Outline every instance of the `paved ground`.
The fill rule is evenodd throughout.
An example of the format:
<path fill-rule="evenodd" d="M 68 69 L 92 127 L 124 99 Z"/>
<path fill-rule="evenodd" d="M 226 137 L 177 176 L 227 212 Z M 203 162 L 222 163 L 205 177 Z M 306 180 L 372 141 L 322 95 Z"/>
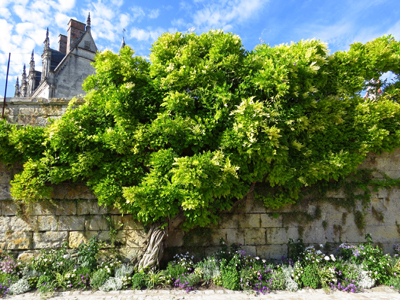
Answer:
<path fill-rule="evenodd" d="M 363 299 L 386 300 L 400 300 L 400 294 L 387 287 L 382 286 L 367 290 L 361 293 L 349 293 L 336 291 L 330 294 L 326 294 L 323 290 L 302 290 L 296 293 L 286 292 L 279 292 L 262 295 L 258 295 L 245 292 L 241 292 L 226 290 L 212 290 L 194 291 L 187 293 L 181 290 L 150 290 L 136 291 L 130 290 L 114 292 L 92 292 L 88 291 L 78 292 L 65 292 L 57 293 L 50 299 L 61 300 L 128 300 L 134 299 L 147 300 L 164 300 L 162 299 L 186 300 L 193 299 L 198 300 L 202 299 L 213 300 L 239 300 L 246 299 L 299 300 L 359 300 Z M 44 299 L 39 294 L 33 293 L 26 293 L 26 294 L 15 296 L 6 296 L 11 300 L 17 300 L 21 299 L 28 300 L 37 300 Z"/>

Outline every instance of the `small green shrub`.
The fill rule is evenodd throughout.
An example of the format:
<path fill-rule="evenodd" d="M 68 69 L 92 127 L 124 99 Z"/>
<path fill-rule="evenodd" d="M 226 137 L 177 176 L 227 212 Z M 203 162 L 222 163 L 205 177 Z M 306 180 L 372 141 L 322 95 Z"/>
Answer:
<path fill-rule="evenodd" d="M 110 276 L 107 270 L 105 269 L 99 269 L 93 273 L 91 277 L 90 284 L 90 285 L 92 288 L 97 290 L 98 289 L 103 285 Z"/>
<path fill-rule="evenodd" d="M 312 287 L 310 288 L 316 289 L 318 288 L 320 284 L 320 280 L 318 275 L 318 271 L 316 269 L 314 265 L 309 265 L 304 268 L 304 272 L 301 277 L 301 281 L 303 285 L 303 286 L 308 287 Z"/>
<path fill-rule="evenodd" d="M 82 242 L 81 243 L 78 247 L 78 263 L 81 267 L 85 268 L 89 268 L 91 270 L 95 270 L 97 265 L 97 261 L 96 256 L 99 250 L 99 244 L 98 240 L 96 236 L 94 236 L 90 239 L 88 244 L 86 244 Z"/>
<path fill-rule="evenodd" d="M 132 277 L 132 289 L 143 289 L 146 287 L 147 283 L 147 274 L 146 274 L 143 272 L 137 272 L 139 273 L 135 273 Z"/>
<path fill-rule="evenodd" d="M 239 278 L 238 268 L 237 268 L 239 263 L 240 266 L 240 262 L 237 255 L 234 255 L 232 259 L 228 262 L 224 259 L 222 259 L 221 266 L 221 274 L 223 287 L 233 290 L 239 290 L 240 287 L 239 282 L 240 276 Z"/>

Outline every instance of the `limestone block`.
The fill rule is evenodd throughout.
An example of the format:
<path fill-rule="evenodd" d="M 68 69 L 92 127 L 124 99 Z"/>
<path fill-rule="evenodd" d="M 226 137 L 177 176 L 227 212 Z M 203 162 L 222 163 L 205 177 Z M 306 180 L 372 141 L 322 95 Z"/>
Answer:
<path fill-rule="evenodd" d="M 19 217 L 15 216 L 9 218 L 9 230 L 18 232 L 33 231 L 37 226 L 37 218 L 33 216 L 32 216 L 28 219 L 24 220 Z"/>
<path fill-rule="evenodd" d="M 266 231 L 266 243 L 269 244 L 285 244 L 288 242 L 289 238 L 292 238 L 295 242 L 299 237 L 299 232 L 297 227 L 289 227 L 287 228 L 267 228 Z"/>
<path fill-rule="evenodd" d="M 31 215 L 37 215 L 35 216 L 46 215 L 55 215 L 56 208 L 55 205 L 47 201 L 40 201 L 42 202 L 37 202 L 33 204 L 32 205 Z"/>
<path fill-rule="evenodd" d="M 372 238 L 375 243 L 392 243 L 399 242 L 400 238 L 400 235 L 398 231 L 398 227 L 397 226 L 393 224 L 394 225 L 373 226 L 367 225 L 365 228 L 365 232 L 367 232 L 371 234 Z"/>
<path fill-rule="evenodd" d="M 184 232 L 183 230 L 174 230 L 176 231 L 169 232 L 167 236 L 166 237 L 166 243 L 167 247 L 179 247 L 183 246 L 183 242 Z"/>
<path fill-rule="evenodd" d="M 141 248 L 128 248 L 124 247 L 124 248 L 119 249 L 119 252 L 122 257 L 123 257 L 123 261 L 124 263 L 128 263 L 140 255 L 141 251 L 142 251 Z"/>
<path fill-rule="evenodd" d="M 11 200 L 3 200 L 5 201 L 0 201 L 1 205 L 1 211 L 3 216 L 11 216 L 16 215 L 17 211 L 17 207 L 15 203 Z"/>
<path fill-rule="evenodd" d="M 107 213 L 107 209 L 100 206 L 98 204 L 97 200 L 78 200 L 77 205 L 77 214 L 80 215 L 94 215 L 105 214 Z"/>
<path fill-rule="evenodd" d="M 222 214 L 221 217 L 221 219 L 217 227 L 218 228 L 228 229 L 233 228 L 238 229 L 236 228 L 241 228 L 244 218 L 243 214 Z"/>
<path fill-rule="evenodd" d="M 18 255 L 17 260 L 19 260 L 23 262 L 28 263 L 35 257 L 40 254 L 40 251 L 36 250 L 28 250 L 23 252 Z"/>
<path fill-rule="evenodd" d="M 12 199 L 10 191 L 10 185 L 8 184 L 0 184 L 0 200 L 5 200 Z"/>
<path fill-rule="evenodd" d="M 0 233 L 4 233 L 3 234 L 9 230 L 9 220 L 10 218 L 8 217 L 0 216 Z"/>
<path fill-rule="evenodd" d="M 253 194 L 252 194 L 246 199 L 245 206 L 245 212 L 248 213 L 266 213 L 267 211 L 266 207 L 264 205 L 261 201 L 255 199 Z"/>
<path fill-rule="evenodd" d="M 261 226 L 262 228 L 275 227 L 282 227 L 283 225 L 283 219 L 282 215 L 280 215 L 277 217 L 275 217 L 271 214 L 261 214 L 260 219 L 261 217 Z"/>
<path fill-rule="evenodd" d="M 106 219 L 101 215 L 95 215 L 97 216 L 90 217 L 86 219 L 85 224 L 85 229 L 88 230 L 92 230 L 96 231 L 101 230 L 107 230 L 109 229 L 108 226 Z"/>
<path fill-rule="evenodd" d="M 67 199 L 71 200 L 86 199 L 92 199 L 90 200 L 96 199 L 96 198 L 89 188 L 83 184 L 64 184 L 60 185 L 54 186 L 54 188 L 52 196 L 53 199 Z"/>
<path fill-rule="evenodd" d="M 221 230 L 216 230 L 212 232 L 211 239 L 211 243 L 213 246 L 217 246 L 220 245 L 221 238 L 226 244 L 227 238 L 227 229 L 219 229 Z"/>
<path fill-rule="evenodd" d="M 204 248 L 204 254 L 207 256 L 211 255 L 221 250 L 221 247 L 217 246 L 211 246 L 213 247 L 208 247 Z"/>
<path fill-rule="evenodd" d="M 122 228 L 125 230 L 133 230 L 144 229 L 144 228 L 143 224 L 139 222 L 134 220 L 132 215 L 123 215 L 125 216 L 117 215 L 112 215 L 111 218 L 112 222 L 117 226 L 119 225 L 117 224 L 123 224 L 123 226 L 117 228 Z"/>
<path fill-rule="evenodd" d="M 61 247 L 63 243 L 67 241 L 68 237 L 68 232 L 64 231 L 49 231 L 47 232 L 34 232 L 33 235 L 33 248 L 35 249 L 52 248 L 57 248 Z"/>
<path fill-rule="evenodd" d="M 32 244 L 32 233 L 30 232 L 9 232 L 11 233 L 6 233 L 6 244 L 5 248 L 11 250 L 15 250 L 19 249 L 22 250 L 26 249 L 30 249 Z"/>
<path fill-rule="evenodd" d="M 10 182 L 12 177 L 11 175 L 11 171 L 7 166 L 2 163 L 0 163 L 0 185 L 9 185 Z"/>
<path fill-rule="evenodd" d="M 303 234 L 303 242 L 306 243 L 324 243 L 327 241 L 326 232 L 322 225 L 322 221 L 318 220 L 318 222 L 316 221 L 309 225 L 305 227 Z"/>
<path fill-rule="evenodd" d="M 244 241 L 246 242 L 243 244 L 248 245 L 265 245 L 266 243 L 266 230 L 263 228 L 255 228 L 253 229 L 247 229 L 245 232 Z"/>
<path fill-rule="evenodd" d="M 245 245 L 245 231 L 248 230 L 253 230 L 251 229 L 227 229 L 226 232 L 227 236 L 227 240 L 226 241 L 228 245 L 237 244 Z"/>
<path fill-rule="evenodd" d="M 57 202 L 56 211 L 56 215 L 76 215 L 77 211 L 77 205 L 76 201 L 72 200 L 68 201 L 69 200 L 62 200 L 64 201 L 59 201 Z"/>
<path fill-rule="evenodd" d="M 84 230 L 85 228 L 85 217 L 83 216 L 59 216 L 58 222 L 59 222 L 58 226 L 58 230 Z"/>
<path fill-rule="evenodd" d="M 129 248 L 142 247 L 145 245 L 147 234 L 142 230 L 127 230 L 126 232 L 125 230 L 126 238 L 126 246 Z"/>
<path fill-rule="evenodd" d="M 38 216 L 37 219 L 37 229 L 40 231 L 54 231 L 58 230 L 58 218 L 54 216 Z"/>
<path fill-rule="evenodd" d="M 343 242 L 356 243 L 364 242 L 365 240 L 365 230 L 361 231 L 358 229 L 354 223 L 350 223 L 349 225 L 343 226 L 343 228 L 341 238 Z"/>
<path fill-rule="evenodd" d="M 282 257 L 283 256 L 287 257 L 287 244 L 281 244 L 279 245 L 271 245 L 257 246 L 256 249 L 256 255 L 260 257 L 260 258 L 271 259 L 281 259 Z"/>
<path fill-rule="evenodd" d="M 388 189 L 386 189 L 380 188 L 378 191 L 378 198 L 387 198 L 389 194 Z"/>
<path fill-rule="evenodd" d="M 256 246 L 242 246 L 241 249 L 245 251 L 245 255 L 249 255 L 254 256 L 258 255 L 256 253 Z"/>
<path fill-rule="evenodd" d="M 102 247 L 102 249 L 107 248 L 111 248 L 111 238 L 109 233 L 111 232 L 107 231 L 100 231 L 102 232 L 94 231 L 70 231 L 69 234 L 68 243 L 69 247 L 73 249 L 78 248 L 81 243 L 83 243 L 87 244 L 89 241 L 93 236 L 97 236 L 98 240 L 102 242 L 103 242 Z M 125 243 L 125 234 L 120 232 L 118 232 L 115 242 Z"/>

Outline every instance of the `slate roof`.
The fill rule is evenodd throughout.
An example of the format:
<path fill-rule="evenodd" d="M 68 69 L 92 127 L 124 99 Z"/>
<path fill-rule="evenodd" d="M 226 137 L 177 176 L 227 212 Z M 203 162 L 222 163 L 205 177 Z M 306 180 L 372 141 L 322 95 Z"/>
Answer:
<path fill-rule="evenodd" d="M 53 49 L 49 49 L 51 50 L 51 58 L 50 67 L 50 71 L 54 71 L 54 70 L 62 60 L 65 56 L 66 54 L 63 53 Z"/>

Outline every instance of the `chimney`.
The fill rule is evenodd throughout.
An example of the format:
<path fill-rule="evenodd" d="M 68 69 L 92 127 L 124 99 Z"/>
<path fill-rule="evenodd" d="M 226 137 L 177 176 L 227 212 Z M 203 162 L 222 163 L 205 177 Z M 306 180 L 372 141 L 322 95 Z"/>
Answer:
<path fill-rule="evenodd" d="M 60 34 L 59 37 L 59 50 L 57 50 L 63 53 L 66 54 L 67 44 L 67 36 Z"/>
<path fill-rule="evenodd" d="M 71 51 L 76 45 L 77 41 L 82 37 L 85 32 L 85 23 L 84 23 L 71 19 L 68 24 L 68 28 L 67 45 L 67 53 Z"/>

